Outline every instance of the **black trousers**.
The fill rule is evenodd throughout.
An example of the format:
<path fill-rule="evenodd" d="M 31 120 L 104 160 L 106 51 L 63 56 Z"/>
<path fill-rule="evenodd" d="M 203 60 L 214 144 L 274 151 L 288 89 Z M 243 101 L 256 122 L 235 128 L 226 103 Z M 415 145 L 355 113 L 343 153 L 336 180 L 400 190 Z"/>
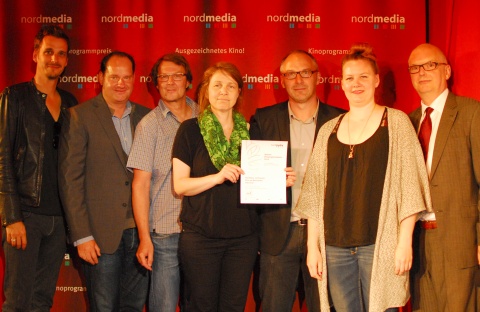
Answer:
<path fill-rule="evenodd" d="M 258 237 L 256 233 L 241 238 L 218 239 L 208 238 L 192 230 L 184 229 L 180 235 L 179 244 L 179 250 L 180 264 L 184 281 L 184 291 L 182 301 L 183 310 L 188 312 L 225 311 L 236 311 L 243 312 L 245 305 L 252 273 L 258 250 Z"/>

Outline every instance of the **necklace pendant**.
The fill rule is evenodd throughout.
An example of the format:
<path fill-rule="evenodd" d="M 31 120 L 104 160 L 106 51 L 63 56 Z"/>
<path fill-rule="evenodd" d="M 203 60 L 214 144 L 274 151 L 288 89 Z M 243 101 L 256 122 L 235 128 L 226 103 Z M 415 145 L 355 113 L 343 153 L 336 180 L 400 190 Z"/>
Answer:
<path fill-rule="evenodd" d="M 353 158 L 353 151 L 352 149 L 349 153 L 348 158 L 351 159 Z"/>

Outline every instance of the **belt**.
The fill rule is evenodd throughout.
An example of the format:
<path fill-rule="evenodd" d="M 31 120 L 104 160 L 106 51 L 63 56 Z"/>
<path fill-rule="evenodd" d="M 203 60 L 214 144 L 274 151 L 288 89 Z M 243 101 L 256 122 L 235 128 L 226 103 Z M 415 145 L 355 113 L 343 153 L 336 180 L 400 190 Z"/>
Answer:
<path fill-rule="evenodd" d="M 437 228 L 437 224 L 436 220 L 429 221 L 421 220 L 419 221 L 422 228 L 426 230 L 436 229 Z"/>
<path fill-rule="evenodd" d="M 303 226 L 307 225 L 307 221 L 309 220 L 306 219 L 298 219 L 300 220 L 292 221 L 289 223 L 292 225 L 298 225 Z"/>

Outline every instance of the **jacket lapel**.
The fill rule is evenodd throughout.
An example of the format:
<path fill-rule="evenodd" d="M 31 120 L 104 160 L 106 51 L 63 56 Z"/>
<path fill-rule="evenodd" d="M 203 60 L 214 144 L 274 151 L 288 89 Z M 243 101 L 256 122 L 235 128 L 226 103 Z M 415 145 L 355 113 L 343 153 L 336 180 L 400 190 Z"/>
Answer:
<path fill-rule="evenodd" d="M 96 108 L 95 113 L 99 121 L 100 127 L 103 128 L 113 147 L 119 159 L 124 166 L 123 166 L 127 172 L 126 165 L 128 156 L 123 150 L 119 137 L 112 120 L 112 115 L 109 108 L 101 93 L 97 96 L 97 100 L 94 104 Z"/>
<path fill-rule="evenodd" d="M 447 98 L 440 122 L 435 141 L 434 149 L 431 168 L 431 172 L 430 176 L 433 177 L 444 150 L 448 137 L 458 112 L 455 96 L 451 91 Z"/>
<path fill-rule="evenodd" d="M 284 102 L 284 103 L 285 104 L 280 106 L 276 117 L 277 127 L 279 131 L 279 140 L 284 141 L 288 141 L 287 162 L 287 166 L 291 166 L 291 158 L 290 131 L 290 118 L 288 108 L 288 102 Z"/>
<path fill-rule="evenodd" d="M 131 105 L 130 119 L 131 121 L 132 138 L 134 138 L 135 131 L 136 127 L 141 120 L 145 117 L 137 113 L 136 112 L 138 104 L 135 103 L 130 101 Z"/>
<path fill-rule="evenodd" d="M 277 124 L 279 131 L 280 140 L 287 141 L 291 140 L 290 139 L 290 126 L 289 128 L 290 122 L 289 117 L 288 106 L 288 102 L 286 102 L 286 104 L 281 106 L 278 112 L 277 117 Z"/>
<path fill-rule="evenodd" d="M 418 130 L 422 113 L 421 107 L 417 109 L 410 114 L 410 119 L 417 133 L 418 133 Z"/>

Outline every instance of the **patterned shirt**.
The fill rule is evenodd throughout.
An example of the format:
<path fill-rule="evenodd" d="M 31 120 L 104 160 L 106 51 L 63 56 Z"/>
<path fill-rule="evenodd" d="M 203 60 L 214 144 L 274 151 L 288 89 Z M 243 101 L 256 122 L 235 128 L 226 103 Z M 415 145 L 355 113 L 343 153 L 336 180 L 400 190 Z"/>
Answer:
<path fill-rule="evenodd" d="M 179 121 L 167 107 L 161 99 L 158 106 L 145 116 L 137 126 L 133 143 L 128 160 L 127 167 L 131 169 L 139 169 L 151 173 L 150 202 L 150 210 L 149 215 L 150 231 L 162 234 L 180 233 L 179 215 L 181 208 L 181 197 L 174 195 L 172 175 L 171 151 L 176 133 L 180 125 Z M 198 116 L 198 105 L 191 99 L 187 97 L 186 101 L 192 112 L 192 118 Z"/>

